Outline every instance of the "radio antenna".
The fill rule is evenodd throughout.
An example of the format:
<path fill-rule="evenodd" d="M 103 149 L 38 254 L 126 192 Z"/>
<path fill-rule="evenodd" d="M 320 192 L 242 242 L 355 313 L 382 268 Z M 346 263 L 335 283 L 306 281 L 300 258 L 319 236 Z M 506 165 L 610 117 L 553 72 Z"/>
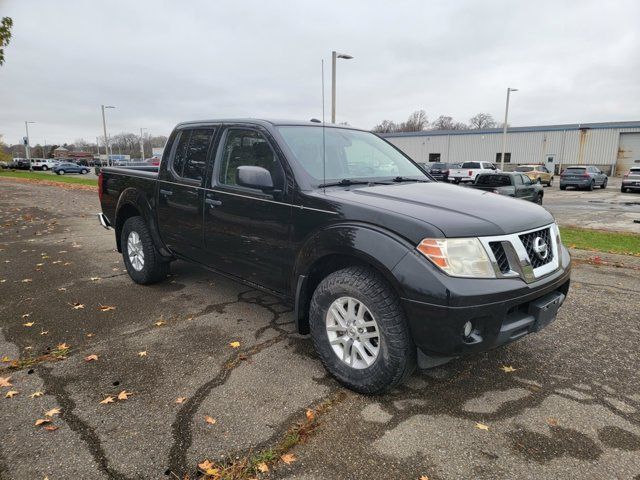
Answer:
<path fill-rule="evenodd" d="M 322 79 L 321 83 L 322 91 L 322 156 L 323 176 L 323 192 L 326 193 L 326 187 L 324 187 L 326 184 L 326 153 L 325 130 L 325 96 L 324 79 L 324 58 L 321 61 L 321 73 Z"/>

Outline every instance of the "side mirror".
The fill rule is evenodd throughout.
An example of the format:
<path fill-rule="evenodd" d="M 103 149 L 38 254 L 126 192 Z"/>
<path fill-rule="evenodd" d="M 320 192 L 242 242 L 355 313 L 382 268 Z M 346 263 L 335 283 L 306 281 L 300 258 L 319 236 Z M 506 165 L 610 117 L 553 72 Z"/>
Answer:
<path fill-rule="evenodd" d="M 239 166 L 236 170 L 236 180 L 238 185 L 251 188 L 259 189 L 265 191 L 270 191 L 274 189 L 271 173 L 266 168 L 255 166 Z"/>

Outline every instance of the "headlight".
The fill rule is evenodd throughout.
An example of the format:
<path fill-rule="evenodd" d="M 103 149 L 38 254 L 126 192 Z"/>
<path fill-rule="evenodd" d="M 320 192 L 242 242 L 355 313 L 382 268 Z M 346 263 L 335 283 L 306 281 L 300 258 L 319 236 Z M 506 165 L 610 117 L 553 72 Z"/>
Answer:
<path fill-rule="evenodd" d="M 476 238 L 460 238 L 458 239 L 424 239 L 416 248 L 433 263 L 443 271 L 449 275 L 459 277 L 490 278 L 495 278 L 495 273 L 489 258 L 480 241 Z"/>

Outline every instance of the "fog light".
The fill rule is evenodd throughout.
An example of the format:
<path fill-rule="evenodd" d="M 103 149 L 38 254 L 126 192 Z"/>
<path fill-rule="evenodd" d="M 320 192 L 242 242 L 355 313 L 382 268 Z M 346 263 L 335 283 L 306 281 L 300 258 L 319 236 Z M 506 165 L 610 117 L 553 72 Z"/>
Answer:
<path fill-rule="evenodd" d="M 469 337 L 472 332 L 473 327 L 471 322 L 469 321 L 468 321 L 464 324 L 463 329 L 464 338 L 465 337 Z"/>

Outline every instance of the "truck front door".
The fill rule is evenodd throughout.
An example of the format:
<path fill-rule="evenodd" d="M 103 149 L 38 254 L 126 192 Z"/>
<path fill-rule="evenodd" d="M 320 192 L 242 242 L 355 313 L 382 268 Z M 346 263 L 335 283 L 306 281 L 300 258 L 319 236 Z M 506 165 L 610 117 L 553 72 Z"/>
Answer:
<path fill-rule="evenodd" d="M 161 236 L 166 245 L 174 252 L 190 259 L 201 261 L 203 242 L 203 202 L 204 196 L 203 181 L 209 156 L 213 147 L 213 142 L 216 130 L 214 126 L 205 128 L 190 128 L 179 130 L 172 144 L 167 160 L 161 163 L 157 188 L 157 207 L 158 223 Z"/>
<path fill-rule="evenodd" d="M 260 128 L 238 126 L 227 128 L 222 136 L 216 157 L 212 181 L 205 194 L 204 233 L 206 252 L 209 266 L 278 292 L 287 293 L 294 259 L 289 238 L 292 210 L 291 201 L 292 187 L 285 185 L 287 176 L 274 146 Z M 267 192 L 238 185 L 236 175 L 238 166 L 260 166 L 270 171 L 275 190 Z"/>

